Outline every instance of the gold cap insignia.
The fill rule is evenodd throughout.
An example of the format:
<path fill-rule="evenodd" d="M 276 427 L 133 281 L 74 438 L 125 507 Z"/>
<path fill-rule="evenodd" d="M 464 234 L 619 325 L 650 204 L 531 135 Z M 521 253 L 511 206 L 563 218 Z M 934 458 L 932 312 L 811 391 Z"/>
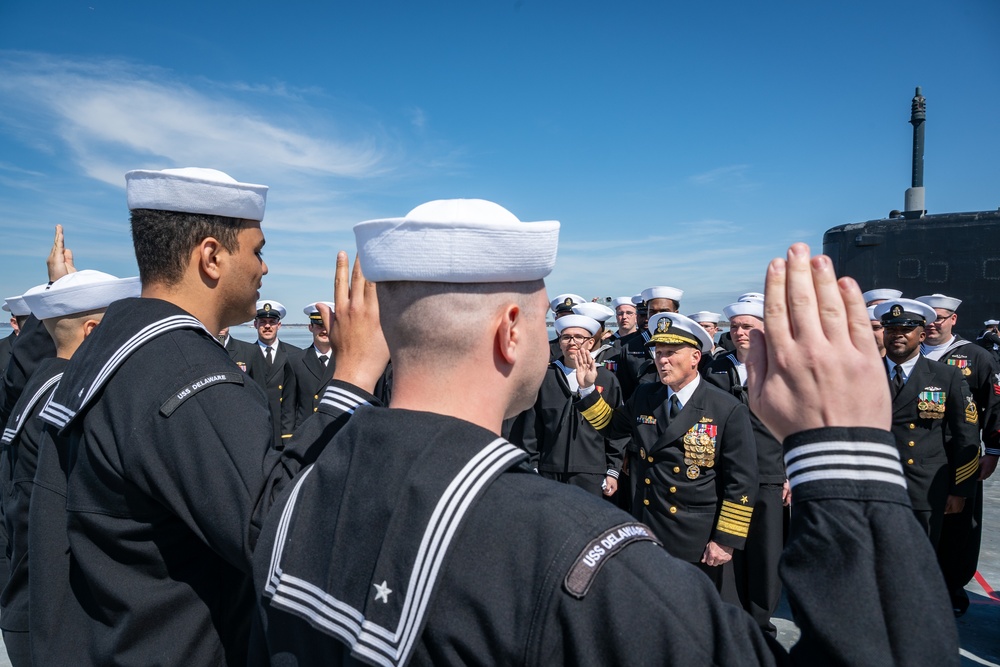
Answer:
<path fill-rule="evenodd" d="M 903 308 L 898 303 L 892 307 L 890 312 L 892 317 L 896 318 L 900 317 L 903 313 Z"/>
<path fill-rule="evenodd" d="M 263 310 L 266 312 L 270 312 L 271 308 L 272 308 L 270 303 L 265 303 L 263 307 Z"/>
<path fill-rule="evenodd" d="M 657 327 L 657 333 L 666 333 L 670 328 L 672 321 L 667 317 L 663 317 L 658 320 Z"/>
<path fill-rule="evenodd" d="M 572 307 L 574 305 L 573 300 L 569 297 L 567 297 L 564 301 L 563 305 L 568 307 Z"/>

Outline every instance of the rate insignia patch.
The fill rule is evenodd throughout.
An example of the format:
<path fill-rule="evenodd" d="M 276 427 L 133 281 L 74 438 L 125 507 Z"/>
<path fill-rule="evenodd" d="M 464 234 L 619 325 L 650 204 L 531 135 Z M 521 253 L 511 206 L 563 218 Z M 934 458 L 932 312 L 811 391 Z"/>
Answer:
<path fill-rule="evenodd" d="M 569 570 L 564 580 L 564 587 L 569 594 L 579 599 L 584 598 L 603 565 L 628 545 L 637 541 L 649 541 L 662 546 L 661 542 L 653 535 L 652 530 L 643 524 L 636 522 L 631 522 L 618 525 L 609 529 L 586 545 Z"/>
<path fill-rule="evenodd" d="M 978 424 L 978 411 L 973 399 L 970 395 L 966 397 L 965 420 L 967 423 L 974 424 Z"/>

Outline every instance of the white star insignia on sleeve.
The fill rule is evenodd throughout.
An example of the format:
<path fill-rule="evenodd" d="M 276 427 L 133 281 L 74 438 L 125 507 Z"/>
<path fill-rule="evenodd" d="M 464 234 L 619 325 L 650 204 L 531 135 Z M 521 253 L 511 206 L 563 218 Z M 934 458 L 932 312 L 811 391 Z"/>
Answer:
<path fill-rule="evenodd" d="M 375 599 L 377 601 L 381 600 L 384 603 L 388 604 L 388 596 L 393 592 L 387 585 L 387 581 L 384 580 L 381 584 L 373 584 L 376 590 Z"/>

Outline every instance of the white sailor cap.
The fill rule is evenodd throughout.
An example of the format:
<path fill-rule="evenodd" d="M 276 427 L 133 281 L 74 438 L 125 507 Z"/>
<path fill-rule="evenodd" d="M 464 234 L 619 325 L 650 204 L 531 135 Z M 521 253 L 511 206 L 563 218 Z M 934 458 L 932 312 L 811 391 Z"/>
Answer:
<path fill-rule="evenodd" d="M 139 277 L 119 278 L 100 271 L 86 269 L 67 274 L 49 285 L 33 288 L 24 294 L 24 299 L 33 314 L 40 320 L 52 319 L 89 311 L 104 309 L 114 302 L 126 298 L 135 298 L 140 296 L 141 286 Z"/>
<path fill-rule="evenodd" d="M 923 302 L 911 299 L 892 299 L 876 305 L 873 314 L 881 321 L 884 326 L 925 326 L 927 322 L 935 322 L 937 315 L 933 308 Z"/>
<path fill-rule="evenodd" d="M 317 307 L 317 303 L 322 303 L 328 306 L 331 312 L 335 312 L 335 303 L 328 301 L 322 301 L 310 304 L 303 308 L 303 313 L 310 319 L 311 323 L 322 323 L 322 317 Z"/>
<path fill-rule="evenodd" d="M 191 167 L 158 171 L 152 170 L 135 170 L 125 173 L 128 209 L 150 209 L 222 216 L 259 221 L 263 220 L 268 186 L 238 182 L 223 172 L 213 169 Z"/>
<path fill-rule="evenodd" d="M 728 305 L 724 308 L 723 313 L 728 320 L 732 320 L 734 317 L 746 315 L 755 317 L 763 320 L 764 316 L 764 302 L 753 299 L 749 300 L 742 300 Z"/>
<path fill-rule="evenodd" d="M 612 299 L 612 308 L 616 310 L 621 306 L 629 306 L 635 308 L 635 304 L 632 297 L 626 296 L 622 296 Z"/>
<path fill-rule="evenodd" d="M 737 302 L 748 301 L 755 301 L 764 302 L 764 294 L 757 292 L 748 292 L 743 294 L 738 297 Z"/>
<path fill-rule="evenodd" d="M 353 226 L 361 265 L 367 278 L 373 281 L 408 281 L 462 283 L 524 282 L 542 279 L 552 271 L 556 258 L 560 223 L 556 221 L 523 222 L 502 206 L 482 199 L 452 199 L 427 202 L 411 210 L 405 217 L 366 221 Z"/>
<path fill-rule="evenodd" d="M 878 317 L 876 317 L 875 313 L 876 305 L 872 305 L 867 307 L 868 312 L 870 320 L 875 321 L 881 319 Z"/>
<path fill-rule="evenodd" d="M 672 344 L 686 344 L 694 346 L 704 353 L 712 349 L 713 345 L 712 337 L 708 333 L 701 325 L 687 317 L 676 313 L 658 313 L 649 319 L 648 328 L 651 336 L 646 345 L 651 347 L 657 343 Z"/>
<path fill-rule="evenodd" d="M 23 317 L 31 314 L 30 308 L 25 303 L 22 295 L 6 297 L 2 310 L 10 312 L 14 317 Z M 40 286 L 45 288 L 48 284 L 44 284 Z"/>
<path fill-rule="evenodd" d="M 574 327 L 586 329 L 593 337 L 600 328 L 600 323 L 593 318 L 578 314 L 570 314 L 555 320 L 554 325 L 557 335 L 560 335 L 565 329 Z"/>
<path fill-rule="evenodd" d="M 916 300 L 926 304 L 932 308 L 940 308 L 954 312 L 958 309 L 963 300 L 939 294 L 919 296 Z"/>
<path fill-rule="evenodd" d="M 683 290 L 667 286 L 654 286 L 643 290 L 641 294 L 643 302 L 647 303 L 653 299 L 664 298 L 673 300 L 679 303 L 684 294 Z"/>
<path fill-rule="evenodd" d="M 992 319 L 984 321 L 984 325 L 987 326 L 993 326 L 1000 325 L 1000 320 Z"/>
<path fill-rule="evenodd" d="M 870 290 L 863 293 L 862 297 L 865 303 L 869 304 L 873 301 L 883 301 L 887 300 L 898 299 L 902 297 L 902 292 L 898 290 L 885 288 L 879 288 Z"/>
<path fill-rule="evenodd" d="M 550 301 L 549 307 L 554 312 L 571 312 L 573 307 L 577 305 L 586 302 L 584 298 L 575 294 L 568 293 L 559 295 Z"/>
<path fill-rule="evenodd" d="M 701 311 L 687 316 L 695 322 L 702 323 L 709 322 L 717 325 L 721 319 L 722 315 L 720 313 L 716 313 L 709 311 Z"/>
<path fill-rule="evenodd" d="M 583 315 L 593 319 L 602 324 L 615 316 L 615 312 L 607 306 L 596 302 L 586 302 L 577 305 L 572 308 L 573 314 Z"/>
<path fill-rule="evenodd" d="M 279 302 L 272 300 L 259 300 L 256 304 L 256 317 L 261 318 L 272 318 L 283 319 L 287 313 L 286 308 Z"/>
<path fill-rule="evenodd" d="M 642 293 L 638 293 L 640 294 L 633 295 L 631 298 L 633 305 L 639 306 L 643 304 L 643 300 Z"/>

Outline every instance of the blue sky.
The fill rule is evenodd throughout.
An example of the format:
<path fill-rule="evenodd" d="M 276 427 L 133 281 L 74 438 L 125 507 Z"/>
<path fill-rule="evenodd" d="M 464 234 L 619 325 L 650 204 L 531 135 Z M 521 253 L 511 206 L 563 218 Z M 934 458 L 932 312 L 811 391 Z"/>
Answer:
<path fill-rule="evenodd" d="M 331 297 L 334 253 L 353 249 L 352 224 L 365 219 L 398 216 L 430 198 L 479 197 L 499 202 L 523 220 L 562 221 L 559 259 L 548 281 L 550 295 L 618 296 L 665 283 L 686 290 L 681 311 L 719 310 L 741 292 L 761 289 L 766 262 L 798 239 L 819 248 L 825 228 L 884 216 L 901 205 L 910 174 L 909 101 L 917 84 L 929 101 L 925 177 L 930 212 L 982 210 L 1000 207 L 1000 39 L 1000 4 L 996 0 L 822 3 L 517 1 L 303 2 L 34 2 L 7 0 L 0 10 L 0 295 L 15 295 L 42 281 L 54 223 L 64 224 L 79 267 L 135 275 L 122 176 L 127 169 L 202 166 L 224 170 L 239 180 L 269 185 L 265 256 L 270 268 L 261 294 L 285 303 L 297 323 L 304 303 Z"/>

